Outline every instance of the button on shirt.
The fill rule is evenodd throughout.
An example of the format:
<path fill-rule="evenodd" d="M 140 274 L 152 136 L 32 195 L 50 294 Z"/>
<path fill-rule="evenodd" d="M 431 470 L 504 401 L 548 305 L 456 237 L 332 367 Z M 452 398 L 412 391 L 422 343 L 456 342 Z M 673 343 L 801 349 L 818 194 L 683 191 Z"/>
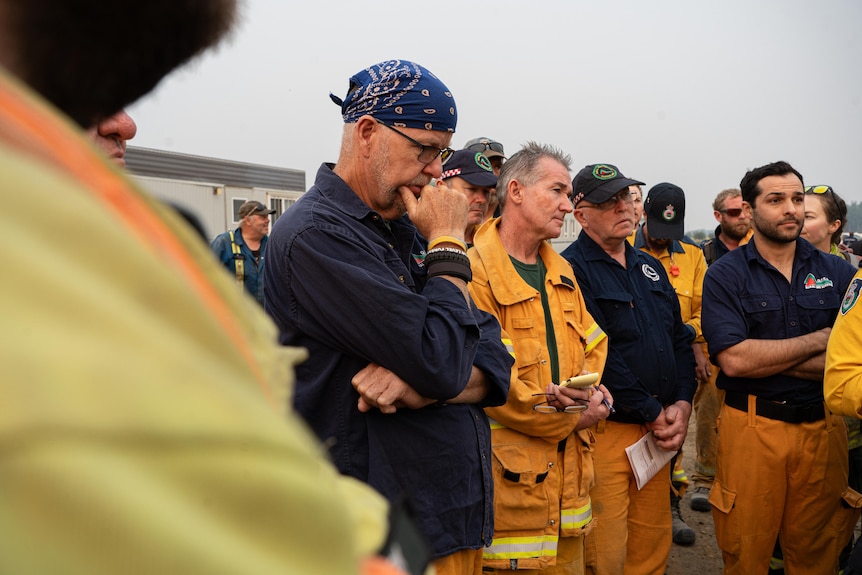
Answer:
<path fill-rule="evenodd" d="M 841 258 L 820 251 L 800 237 L 797 241 L 790 282 L 758 253 L 754 240 L 725 255 L 708 268 L 704 283 L 702 325 L 711 357 L 715 358 L 720 352 L 747 339 L 786 339 L 803 335 L 832 326 L 845 291 L 855 271 L 851 265 Z M 751 394 L 774 401 L 786 401 L 792 404 L 803 404 L 823 401 L 822 383 L 779 374 L 761 378 L 729 377 L 722 369 L 716 382 L 717 387 Z"/>
<path fill-rule="evenodd" d="M 420 526 L 437 556 L 490 543 L 493 532 L 493 490 L 490 463 L 490 427 L 482 407 L 505 404 L 513 360 L 502 344 L 499 323 L 490 315 L 468 304 L 460 290 L 445 278 L 427 278 L 422 262 L 426 245 L 407 218 L 388 222 L 368 207 L 328 165 L 321 166 L 314 186 L 277 221 L 270 236 L 265 277 L 267 310 L 277 323 L 282 344 L 308 348 L 310 359 L 297 367 L 295 407 L 329 448 L 339 470 L 367 482 L 391 499 L 407 493 L 416 507 Z M 400 409 L 394 414 L 360 413 L 357 408 L 358 395 L 350 383 L 354 375 L 372 361 L 391 370 L 424 396 L 442 402 L 419 410 Z M 485 372 L 492 390 L 481 404 L 444 404 L 464 389 L 474 365 Z"/>
<path fill-rule="evenodd" d="M 694 355 L 692 349 L 692 333 L 682 322 L 677 296 L 658 260 L 625 242 L 627 267 L 622 266 L 582 231 L 577 240 L 561 253 L 573 266 L 578 283 L 583 292 L 589 312 L 609 337 L 609 350 L 602 381 L 613 394 L 617 412 L 608 419 L 629 423 L 654 422 L 663 407 L 681 400 L 691 402 L 696 388 Z"/>

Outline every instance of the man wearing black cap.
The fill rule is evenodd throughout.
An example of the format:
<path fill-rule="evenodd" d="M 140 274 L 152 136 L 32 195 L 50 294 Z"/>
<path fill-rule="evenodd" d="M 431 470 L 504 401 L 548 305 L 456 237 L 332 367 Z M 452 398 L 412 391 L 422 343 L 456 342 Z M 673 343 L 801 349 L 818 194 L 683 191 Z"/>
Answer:
<path fill-rule="evenodd" d="M 481 571 L 482 550 L 493 536 L 493 507 L 489 424 L 482 407 L 506 403 L 512 359 L 501 340 L 500 324 L 489 314 L 477 310 L 466 289 L 472 275 L 464 241 L 468 209 L 466 197 L 442 183 L 428 184 L 441 176 L 457 120 L 455 103 L 448 88 L 424 67 L 409 61 L 389 60 L 368 67 L 353 76 L 345 99 L 332 98 L 340 104 L 344 123 L 340 154 L 336 165 L 322 164 L 312 188 L 276 222 L 271 236 L 265 276 L 267 309 L 280 328 L 281 343 L 308 348 L 311 359 L 297 367 L 295 406 L 329 448 L 333 460 L 342 472 L 367 482 L 393 501 L 406 495 L 413 502 L 422 534 L 431 545 L 438 575 L 458 575 Z"/>
<path fill-rule="evenodd" d="M 659 260 L 676 292 L 683 322 L 691 332 L 693 340 L 692 348 L 696 362 L 696 378 L 698 382 L 707 382 L 710 374 L 710 365 L 706 355 L 705 344 L 701 329 L 701 305 L 703 278 L 706 272 L 706 263 L 700 248 L 684 236 L 685 196 L 682 188 L 670 183 L 659 183 L 649 190 L 644 207 L 645 222 L 636 230 L 634 246 Z M 672 474 L 673 490 L 670 495 L 673 520 L 673 541 L 678 544 L 689 545 L 694 543 L 697 534 L 684 522 L 679 506 L 679 500 L 689 482 L 681 463 L 681 452 L 676 458 Z"/>
<path fill-rule="evenodd" d="M 578 239 L 561 254 L 572 264 L 590 313 L 610 338 L 609 353 L 601 381 L 614 396 L 616 412 L 598 426 L 595 454 L 596 486 L 591 494 L 596 503 L 596 526 L 587 540 L 588 567 L 598 575 L 626 574 L 663 575 L 672 542 L 671 517 L 669 513 L 670 471 L 668 463 L 639 490 L 624 450 L 652 431 L 659 449 L 676 452 L 685 440 L 695 386 L 691 331 L 683 324 L 676 294 L 659 260 L 629 245 L 627 239 L 634 226 L 633 200 L 628 185 L 644 183 L 627 178 L 612 164 L 597 164 L 584 167 L 573 179 L 575 217 L 583 228 Z"/>
<path fill-rule="evenodd" d="M 236 278 L 237 284 L 264 306 L 264 285 L 263 280 L 264 258 L 270 223 L 270 215 L 275 213 L 275 209 L 269 209 L 260 202 L 252 200 L 242 204 L 237 213 L 239 220 L 239 227 L 219 234 L 211 243 L 211 247 L 219 260 Z"/>
<path fill-rule="evenodd" d="M 491 164 L 488 159 L 483 153 L 466 150 L 455 151 L 446 164 L 442 176 L 443 181 L 451 188 L 460 192 L 467 198 L 469 206 L 468 223 L 465 233 L 465 240 L 468 246 L 472 245 L 475 231 L 485 220 L 494 190 L 497 184 L 497 175 L 492 171 Z"/>

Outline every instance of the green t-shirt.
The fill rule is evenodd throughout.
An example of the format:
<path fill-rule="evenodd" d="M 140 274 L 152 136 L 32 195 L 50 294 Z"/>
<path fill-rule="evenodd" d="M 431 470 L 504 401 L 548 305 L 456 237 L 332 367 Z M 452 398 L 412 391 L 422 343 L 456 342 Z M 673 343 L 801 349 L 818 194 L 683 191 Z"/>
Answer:
<path fill-rule="evenodd" d="M 535 264 L 528 264 L 521 262 L 510 256 L 511 261 L 522 279 L 530 286 L 537 290 L 540 294 L 542 305 L 544 311 L 546 331 L 546 343 L 550 364 L 552 381 L 558 383 L 560 378 L 556 339 L 552 318 L 549 309 L 549 303 L 545 283 L 546 269 L 540 257 Z"/>

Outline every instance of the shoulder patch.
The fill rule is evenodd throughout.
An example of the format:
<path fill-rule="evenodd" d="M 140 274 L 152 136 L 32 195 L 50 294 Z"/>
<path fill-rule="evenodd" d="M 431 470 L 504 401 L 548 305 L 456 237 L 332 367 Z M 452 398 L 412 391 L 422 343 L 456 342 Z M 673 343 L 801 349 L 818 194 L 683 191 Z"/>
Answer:
<path fill-rule="evenodd" d="M 846 292 L 841 304 L 840 310 L 842 315 L 846 315 L 856 304 L 862 291 L 862 278 L 857 277 L 852 280 Z"/>

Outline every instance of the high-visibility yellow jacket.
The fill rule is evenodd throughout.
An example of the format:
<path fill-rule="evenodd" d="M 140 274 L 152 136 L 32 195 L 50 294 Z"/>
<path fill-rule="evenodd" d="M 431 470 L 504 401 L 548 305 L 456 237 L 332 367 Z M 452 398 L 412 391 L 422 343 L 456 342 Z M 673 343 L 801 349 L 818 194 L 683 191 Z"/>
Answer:
<path fill-rule="evenodd" d="M 827 405 L 833 413 L 857 418 L 862 417 L 862 301 L 862 269 L 856 273 L 847 289 L 829 339 L 826 355 L 826 361 L 824 379 L 824 394 Z"/>
<path fill-rule="evenodd" d="M 305 353 L 277 345 L 275 327 L 253 299 L 239 291 L 206 245 L 176 214 L 136 189 L 118 169 L 107 163 L 77 128 L 32 92 L 0 72 L 0 226 L 6 238 L 0 246 L 4 272 L 0 312 L 0 402 L 4 410 L 0 422 L 0 493 L 0 573 L 144 573 L 271 574 L 358 573 L 361 559 L 382 543 L 386 530 L 386 502 L 369 487 L 339 475 L 301 419 L 289 409 L 293 366 Z"/>
<path fill-rule="evenodd" d="M 492 441 L 495 500 L 495 532 L 492 545 L 484 551 L 484 565 L 496 568 L 540 569 L 555 564 L 558 538 L 584 535 L 591 527 L 592 510 L 589 492 L 593 484 L 592 454 L 595 439 L 591 429 L 575 430 L 580 414 L 539 413 L 531 407 L 546 398 L 532 394 L 543 393 L 552 376 L 546 342 L 546 325 L 540 294 L 519 276 L 501 243 L 498 232 L 499 218 L 485 223 L 476 233 L 473 247 L 469 251 L 473 275 L 469 288 L 476 305 L 497 317 L 515 356 L 508 402 L 504 406 L 485 409 L 492 421 Z M 587 311 L 571 267 L 548 243 L 542 243 L 539 253 L 546 268 L 546 286 L 557 343 L 561 379 L 587 372 L 602 372 L 607 353 L 607 338 Z"/>

